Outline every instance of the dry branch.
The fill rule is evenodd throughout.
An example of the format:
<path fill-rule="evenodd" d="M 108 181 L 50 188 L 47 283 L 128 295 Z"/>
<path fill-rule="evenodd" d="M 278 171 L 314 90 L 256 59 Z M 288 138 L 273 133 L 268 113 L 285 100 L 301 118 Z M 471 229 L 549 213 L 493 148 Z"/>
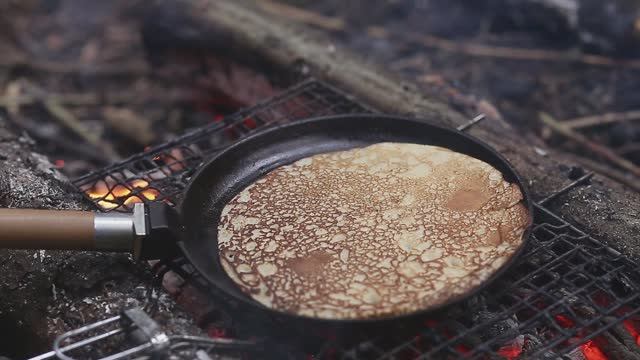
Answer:
<path fill-rule="evenodd" d="M 615 165 L 630 172 L 633 175 L 640 177 L 640 168 L 631 162 L 621 157 L 612 150 L 605 146 L 595 143 L 584 136 L 563 125 L 548 114 L 544 113 L 539 113 L 540 120 L 553 131 L 568 138 L 592 152 L 606 159 Z"/>
<path fill-rule="evenodd" d="M 87 142 L 99 149 L 112 161 L 116 160 L 120 157 L 115 151 L 111 145 L 103 141 L 98 134 L 89 130 L 77 119 L 75 115 L 58 102 L 50 99 L 43 103 L 48 112 L 63 125 Z"/>
<path fill-rule="evenodd" d="M 258 3 L 263 9 L 271 13 L 278 14 L 308 24 L 334 31 L 342 31 L 345 27 L 343 19 L 332 17 L 328 17 L 317 13 L 293 6 L 268 0 L 260 0 Z"/>
<path fill-rule="evenodd" d="M 621 148 L 616 149 L 616 152 L 622 155 L 630 154 L 632 153 L 639 152 L 640 154 L 640 143 L 631 143 L 626 145 L 619 147 Z"/>
<path fill-rule="evenodd" d="M 66 106 L 89 106 L 125 104 L 142 104 L 146 102 L 155 101 L 166 103 L 188 102 L 193 100 L 193 96 L 188 94 L 173 94 L 169 93 L 155 94 L 142 94 L 126 92 L 116 92 L 108 94 L 82 93 L 63 93 L 59 94 L 51 93 L 33 95 L 33 94 L 7 94 L 0 97 L 0 107 L 23 106 L 36 104 L 47 100 L 51 100 Z"/>
<path fill-rule="evenodd" d="M 467 55 L 500 58 L 514 60 L 567 62 L 583 63 L 587 65 L 619 67 L 640 68 L 640 61 L 636 60 L 617 59 L 599 55 L 585 54 L 575 51 L 558 51 L 542 49 L 530 49 L 488 45 L 468 42 L 455 41 L 431 35 L 412 32 L 404 32 L 402 36 L 430 48 L 435 48 L 446 51 L 466 54 Z M 326 16 L 294 6 L 274 3 L 270 0 L 261 0 L 257 2 L 261 9 L 275 15 L 286 17 L 295 21 L 315 26 L 332 31 L 344 31 L 345 27 L 343 19 Z M 367 33 L 373 37 L 386 38 L 390 34 L 381 26 L 368 26 Z"/>
<path fill-rule="evenodd" d="M 576 161 L 588 168 L 592 170 L 597 172 L 602 175 L 619 182 L 640 193 L 640 182 L 635 178 L 631 176 L 628 176 L 623 173 L 608 166 L 603 165 L 600 163 L 584 157 L 574 156 Z"/>
<path fill-rule="evenodd" d="M 500 58 L 512 60 L 542 61 L 565 62 L 581 63 L 586 65 L 599 66 L 640 68 L 640 61 L 634 60 L 630 60 L 616 59 L 599 55 L 585 54 L 575 51 L 558 51 L 542 49 L 530 49 L 488 45 L 468 42 L 462 42 L 454 41 L 432 35 L 413 33 L 407 33 L 406 36 L 418 42 L 427 47 L 436 48 L 451 52 L 462 53 L 467 55 Z"/>
<path fill-rule="evenodd" d="M 65 105 L 80 106 L 99 105 L 99 99 L 96 95 L 88 93 L 83 93 L 81 94 L 51 94 L 46 96 L 46 99 L 54 101 Z M 0 97 L 0 107 L 6 107 L 30 105 L 37 103 L 43 100 L 42 98 L 35 96 L 24 94 L 9 94 Z"/>
<path fill-rule="evenodd" d="M 65 63 L 40 60 L 30 60 L 25 57 L 20 59 L 14 59 L 4 60 L 0 59 L 0 67 L 12 68 L 16 68 L 20 67 L 27 68 L 32 70 L 60 74 L 79 74 L 107 76 L 140 76 L 149 73 L 149 68 L 147 64 L 142 62 L 117 63 L 109 64 L 94 64 L 90 65 L 84 64 Z"/>
<path fill-rule="evenodd" d="M 612 113 L 604 113 L 606 114 L 588 116 L 575 118 L 561 122 L 563 125 L 569 128 L 574 129 L 608 124 L 618 122 L 640 120 L 640 110 L 633 110 L 631 111 Z"/>

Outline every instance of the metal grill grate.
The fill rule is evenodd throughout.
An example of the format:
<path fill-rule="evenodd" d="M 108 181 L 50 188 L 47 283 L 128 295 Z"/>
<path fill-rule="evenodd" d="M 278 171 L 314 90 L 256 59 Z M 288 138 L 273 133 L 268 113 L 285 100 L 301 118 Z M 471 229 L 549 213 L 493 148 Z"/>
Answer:
<path fill-rule="evenodd" d="M 631 321 L 637 321 L 640 308 L 640 267 L 623 256 L 567 223 L 541 206 L 536 206 L 535 225 L 532 241 L 518 263 L 493 286 L 470 300 L 463 306 L 449 311 L 439 319 L 425 319 L 424 328 L 410 336 L 404 334 L 392 340 L 387 333 L 378 338 L 366 340 L 352 347 L 342 350 L 343 358 L 351 359 L 416 358 L 513 359 L 519 356 L 555 358 L 577 351 L 590 351 L 578 345 L 586 343 L 601 348 L 639 353 L 640 347 L 636 344 L 616 344 L 613 338 L 600 339 L 607 330 L 622 326 L 631 326 Z M 622 346 L 632 349 L 617 348 Z"/>
<path fill-rule="evenodd" d="M 238 112 L 210 125 L 192 130 L 180 137 L 131 157 L 111 166 L 73 180 L 74 185 L 93 201 L 100 210 L 126 212 L 130 211 L 135 203 L 155 200 L 175 204 L 191 176 L 208 157 L 259 127 L 270 126 L 310 117 L 336 114 L 369 112 L 370 110 L 329 85 L 310 79 L 290 88 L 285 92 L 263 103 L 258 104 L 246 110 Z"/>
<path fill-rule="evenodd" d="M 470 300 L 463 306 L 451 309 L 436 319 L 424 319 L 421 326 L 375 334 L 363 334 L 357 341 L 338 345 L 335 340 L 327 341 L 313 352 L 320 357 L 355 359 L 418 359 L 422 358 L 513 359 L 524 356 L 557 358 L 566 355 L 570 358 L 583 359 L 585 351 L 627 351 L 640 353 L 631 328 L 640 324 L 640 266 L 570 225 L 541 206 L 536 205 L 534 237 L 517 264 L 493 286 Z M 258 127 L 314 116 L 342 113 L 364 112 L 370 110 L 335 89 L 315 80 L 309 80 L 268 101 L 228 117 L 222 122 L 192 131 L 181 137 L 98 172 L 77 179 L 74 184 L 87 194 L 102 211 L 128 211 L 133 202 L 158 200 L 175 203 L 189 178 L 207 157 Z M 181 277 L 206 291 L 206 283 L 177 258 L 172 267 Z M 272 344 L 281 348 L 281 338 Z"/>

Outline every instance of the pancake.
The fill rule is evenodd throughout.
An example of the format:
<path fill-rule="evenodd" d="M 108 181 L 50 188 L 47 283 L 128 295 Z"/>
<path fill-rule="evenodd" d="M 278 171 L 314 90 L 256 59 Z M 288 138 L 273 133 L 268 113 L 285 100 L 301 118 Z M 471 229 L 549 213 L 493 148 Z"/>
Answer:
<path fill-rule="evenodd" d="M 401 143 L 380 143 L 363 148 L 315 155 L 275 169 L 236 195 L 223 209 L 218 229 L 220 260 L 226 272 L 243 291 L 267 307 L 295 314 L 328 319 L 355 319 L 383 317 L 403 314 L 438 305 L 472 290 L 489 278 L 521 245 L 524 231 L 531 219 L 522 202 L 522 194 L 518 186 L 505 181 L 499 171 L 478 159 L 440 147 Z"/>

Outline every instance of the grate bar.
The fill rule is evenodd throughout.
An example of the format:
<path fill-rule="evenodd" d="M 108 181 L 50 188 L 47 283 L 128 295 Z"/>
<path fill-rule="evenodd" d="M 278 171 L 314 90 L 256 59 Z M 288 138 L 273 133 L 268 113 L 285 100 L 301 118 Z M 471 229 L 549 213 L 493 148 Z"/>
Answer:
<path fill-rule="evenodd" d="M 560 357 L 573 351 L 580 345 L 572 341 L 577 337 L 583 343 L 598 336 L 627 319 L 636 319 L 640 313 L 640 266 L 613 249 L 574 227 L 544 207 L 550 201 L 587 182 L 593 174 L 587 174 L 534 205 L 535 215 L 531 243 L 510 271 L 501 277 L 494 286 L 436 319 L 424 319 L 424 326 L 405 332 L 361 334 L 358 341 L 338 345 L 335 339 L 326 339 L 322 345 L 306 353 L 347 359 L 394 358 L 502 358 L 498 351 L 508 343 L 512 334 L 535 340 L 535 346 L 522 355 L 530 356 L 551 353 Z M 374 111 L 332 86 L 313 79 L 309 79 L 268 100 L 229 116 L 219 122 L 189 131 L 180 137 L 106 168 L 75 179 L 73 183 L 102 211 L 130 211 L 135 201 L 164 201 L 175 205 L 190 177 L 207 158 L 258 128 L 285 123 L 308 117 L 336 114 L 370 112 Z M 216 305 L 234 319 L 234 306 L 208 286 L 205 279 L 201 277 L 182 259 L 175 259 L 158 266 L 160 271 L 172 270 L 186 281 L 216 300 Z M 267 335 L 264 346 L 281 348 L 282 336 L 270 341 Z M 463 130 L 485 118 L 482 114 L 458 128 Z M 559 315 L 570 317 L 571 326 L 564 326 L 557 321 Z M 596 294 L 608 300 L 602 307 L 595 299 Z M 302 345 L 292 342 L 289 346 L 295 354 Z M 590 309 L 588 316 L 584 315 L 586 308 Z M 615 321 L 606 320 L 613 315 Z"/>

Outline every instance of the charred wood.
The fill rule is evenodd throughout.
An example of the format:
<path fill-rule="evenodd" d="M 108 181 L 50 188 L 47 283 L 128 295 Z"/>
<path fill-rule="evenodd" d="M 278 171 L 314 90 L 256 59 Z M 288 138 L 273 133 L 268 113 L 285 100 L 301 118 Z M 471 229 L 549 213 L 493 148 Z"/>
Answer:
<path fill-rule="evenodd" d="M 128 256 L 82 252 L 48 251 L 25 251 L 0 249 L 0 267 L 3 273 L 0 284 L 0 354 L 12 357 L 22 357 L 49 351 L 54 337 L 83 324 L 112 316 L 122 309 L 145 304 L 146 286 L 150 281 L 151 275 L 146 266 L 134 263 Z M 33 141 L 25 135 L 19 136 L 10 131 L 4 118 L 0 118 L 0 207 L 63 209 L 75 209 L 90 210 L 91 206 L 53 167 L 45 157 L 34 152 Z M 166 294 L 160 294 L 158 319 L 172 332 L 186 334 L 198 332 Z"/>

